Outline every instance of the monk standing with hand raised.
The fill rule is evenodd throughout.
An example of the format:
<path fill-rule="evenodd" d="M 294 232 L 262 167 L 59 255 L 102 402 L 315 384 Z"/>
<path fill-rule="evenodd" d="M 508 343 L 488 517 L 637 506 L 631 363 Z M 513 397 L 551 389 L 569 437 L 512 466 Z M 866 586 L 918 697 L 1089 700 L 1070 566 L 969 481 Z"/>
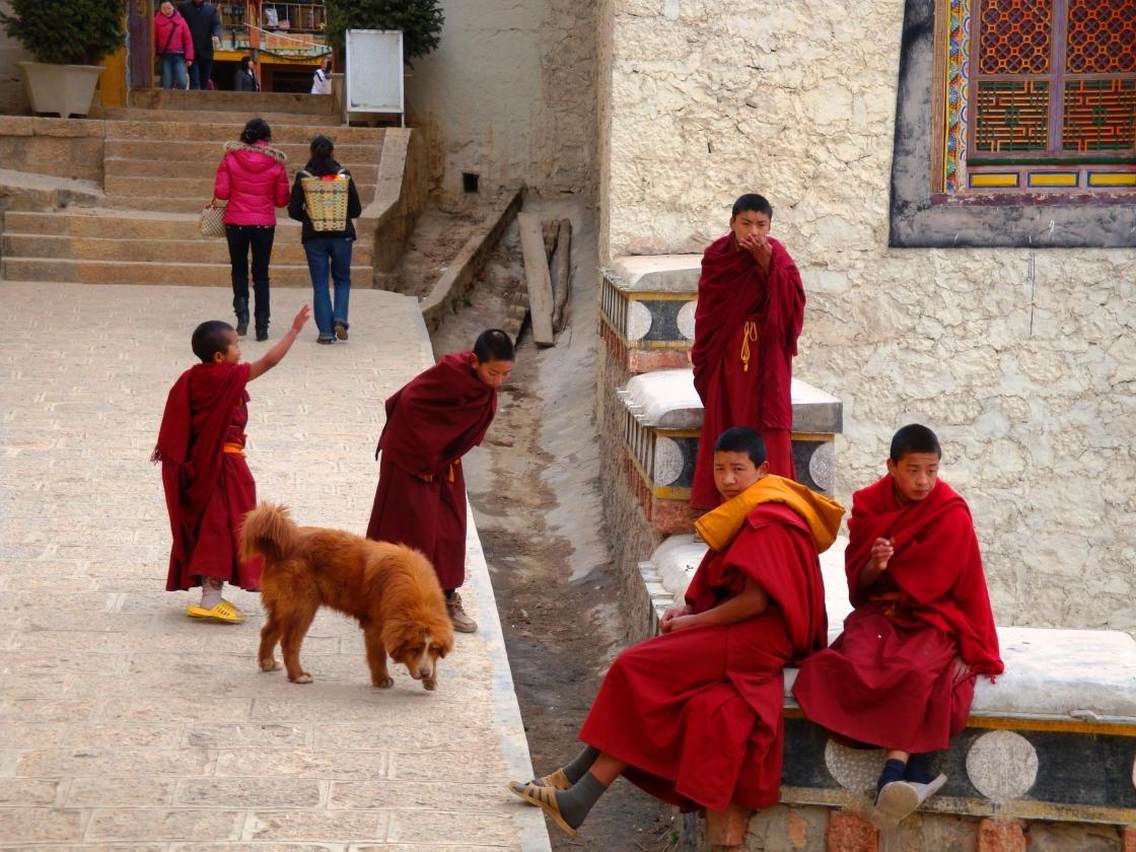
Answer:
<path fill-rule="evenodd" d="M 395 393 L 385 403 L 387 421 L 380 438 L 376 455 L 381 451 L 380 478 L 366 535 L 370 539 L 402 544 L 419 550 L 432 562 L 446 597 L 448 613 L 456 631 L 475 632 L 478 624 L 465 613 L 458 589 L 465 579 L 466 528 L 466 493 L 460 458 L 482 440 L 497 410 L 497 390 L 509 375 L 515 360 L 514 345 L 506 332 L 492 328 L 480 334 L 472 350 L 448 355 Z"/>
<path fill-rule="evenodd" d="M 792 417 L 791 364 L 803 324 L 805 293 L 799 273 L 787 250 L 776 240 L 768 236 L 774 210 L 762 195 L 749 194 L 740 197 L 733 206 L 729 233 L 711 244 L 704 252 L 695 321 L 695 337 L 691 355 L 695 387 L 705 407 L 690 503 L 697 509 L 711 509 L 721 502 L 713 481 L 713 446 L 718 435 L 732 426 L 752 427 L 764 440 L 771 474 L 795 479 L 791 442 Z"/>

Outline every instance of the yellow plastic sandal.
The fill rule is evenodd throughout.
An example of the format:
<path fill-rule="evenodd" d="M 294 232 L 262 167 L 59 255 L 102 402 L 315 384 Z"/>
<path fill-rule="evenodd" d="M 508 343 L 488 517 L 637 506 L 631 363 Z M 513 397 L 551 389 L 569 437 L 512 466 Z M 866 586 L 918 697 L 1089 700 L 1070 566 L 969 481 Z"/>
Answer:
<path fill-rule="evenodd" d="M 224 599 L 209 610 L 195 604 L 187 605 L 186 614 L 191 618 L 215 621 L 228 624 L 239 624 L 245 622 L 245 617 L 235 605 Z"/>
<path fill-rule="evenodd" d="M 522 797 L 525 801 L 542 809 L 555 823 L 559 828 L 571 837 L 578 837 L 578 831 L 570 825 L 562 816 L 556 798 L 556 789 L 548 786 L 536 786 L 529 782 Z"/>
<path fill-rule="evenodd" d="M 568 790 L 572 785 L 568 778 L 562 769 L 557 769 L 552 773 L 530 782 L 523 783 L 515 781 L 508 782 L 507 788 L 516 795 L 522 798 L 526 798 L 526 793 L 529 786 L 545 786 L 560 790 Z"/>

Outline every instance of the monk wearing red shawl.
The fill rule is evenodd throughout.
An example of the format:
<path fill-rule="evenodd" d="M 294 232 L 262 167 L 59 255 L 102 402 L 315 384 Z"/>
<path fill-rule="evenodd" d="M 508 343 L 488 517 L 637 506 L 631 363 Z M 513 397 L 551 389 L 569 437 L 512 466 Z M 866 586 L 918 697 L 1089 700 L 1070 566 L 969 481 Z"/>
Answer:
<path fill-rule="evenodd" d="M 311 313 L 307 305 L 296 316 L 289 334 L 259 361 L 243 364 L 237 332 L 227 323 L 216 321 L 201 323 L 192 334 L 191 347 L 201 361 L 182 374 L 168 394 L 158 439 L 151 461 L 162 464 L 162 477 L 173 540 L 166 589 L 171 592 L 202 586 L 201 604 L 190 604 L 185 612 L 192 618 L 240 624 L 245 616 L 221 595 L 225 580 L 247 590 L 259 589 L 260 563 L 240 561 L 238 537 L 244 515 L 256 505 L 255 483 L 244 455 L 248 417 L 246 385 L 283 360 Z"/>
<path fill-rule="evenodd" d="M 790 255 L 780 242 L 768 236 L 773 211 L 765 197 L 750 194 L 740 197 L 733 207 L 729 233 L 709 246 L 704 253 L 695 320 L 695 337 L 691 355 L 695 387 L 704 405 L 704 416 L 692 486 L 691 505 L 697 509 L 714 508 L 720 501 L 712 476 L 714 439 L 730 426 L 746 426 L 760 433 L 766 445 L 770 473 L 795 479 L 791 440 L 792 419 L 791 368 L 803 322 L 805 295 L 800 275 Z"/>
<path fill-rule="evenodd" d="M 481 442 L 497 410 L 497 390 L 507 378 L 515 359 L 512 339 L 502 330 L 490 329 L 479 335 L 473 350 L 447 355 L 385 401 L 386 421 L 375 456 L 381 456 L 379 481 L 366 535 L 370 539 L 403 544 L 421 551 L 432 563 L 446 596 L 447 609 L 456 631 L 476 632 L 476 622 L 466 614 L 457 590 L 464 583 L 466 544 L 466 492 L 460 457 Z"/>
<path fill-rule="evenodd" d="M 844 508 L 792 481 L 769 474 L 761 438 L 750 429 L 736 427 L 719 436 L 713 457 L 715 480 L 725 503 L 696 522 L 700 534 L 710 548 L 689 585 L 683 606 L 667 610 L 660 623 L 661 635 L 626 649 L 612 664 L 578 736 L 588 747 L 568 765 L 540 779 L 509 787 L 528 803 L 542 807 L 563 830 L 573 835 L 599 797 L 620 774 L 656 797 L 687 810 L 702 808 L 724 811 L 732 804 L 756 811 L 778 802 L 782 763 L 783 667 L 825 646 L 827 626 L 818 554 L 832 545 Z"/>
<path fill-rule="evenodd" d="M 854 495 L 845 568 L 854 611 L 845 621 L 844 630 L 831 647 L 805 661 L 793 690 L 807 718 L 849 740 L 885 748 L 889 754 L 879 781 L 874 819 L 881 828 L 891 829 L 946 783 L 945 775 L 932 776 L 927 753 L 948 749 L 950 738 L 966 727 L 977 675 L 992 677 L 1004 671 L 978 544 L 967 503 L 938 475 L 941 451 L 937 437 L 928 428 L 915 424 L 900 429 L 893 439 L 885 477 Z"/>

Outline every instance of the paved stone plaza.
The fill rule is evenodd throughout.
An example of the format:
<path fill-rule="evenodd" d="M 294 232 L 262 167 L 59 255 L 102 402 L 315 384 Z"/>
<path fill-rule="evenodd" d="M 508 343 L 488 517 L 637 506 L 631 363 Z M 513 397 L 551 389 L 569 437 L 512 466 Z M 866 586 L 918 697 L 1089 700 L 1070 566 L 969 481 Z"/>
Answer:
<path fill-rule="evenodd" d="M 389 692 L 370 687 L 360 632 L 352 621 L 325 612 L 316 619 L 302 651 L 314 685 L 290 685 L 282 673 L 259 674 L 254 657 L 262 616 L 257 595 L 238 592 L 231 598 L 251 616 L 241 627 L 193 623 L 182 614 L 191 594 L 163 592 L 170 539 L 158 468 L 149 463 L 167 391 L 178 374 L 193 363 L 188 340 L 196 322 L 231 316 L 227 289 L 5 283 L 0 291 L 0 848 L 405 850 L 549 849 L 540 812 L 508 800 L 504 779 L 529 777 L 530 763 L 484 557 L 471 528 L 469 576 L 463 595 L 482 632 L 458 636 L 454 653 L 441 664 L 438 692 L 428 694 L 400 668 Z M 249 460 L 261 498 L 286 502 L 300 523 L 364 530 L 376 484 L 375 447 L 385 397 L 433 360 L 415 302 L 388 292 L 353 291 L 351 342 L 322 348 L 311 323 L 281 366 L 250 385 Z M 254 360 L 282 335 L 308 290 L 273 290 L 272 341 L 243 343 L 245 360 Z"/>

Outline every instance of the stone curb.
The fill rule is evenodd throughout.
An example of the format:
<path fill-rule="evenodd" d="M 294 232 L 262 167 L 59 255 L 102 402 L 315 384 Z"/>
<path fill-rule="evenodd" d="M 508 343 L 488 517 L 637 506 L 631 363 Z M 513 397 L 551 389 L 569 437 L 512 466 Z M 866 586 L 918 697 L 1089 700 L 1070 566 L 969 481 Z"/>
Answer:
<path fill-rule="evenodd" d="M 421 313 L 428 328 L 433 331 L 439 326 L 446 311 L 452 308 L 454 302 L 466 293 L 476 275 L 483 267 L 489 253 L 500 238 L 509 221 L 519 210 L 522 204 L 524 188 L 520 187 L 504 199 L 490 216 L 483 228 L 471 236 L 443 276 L 437 281 L 429 294 L 420 304 Z"/>

